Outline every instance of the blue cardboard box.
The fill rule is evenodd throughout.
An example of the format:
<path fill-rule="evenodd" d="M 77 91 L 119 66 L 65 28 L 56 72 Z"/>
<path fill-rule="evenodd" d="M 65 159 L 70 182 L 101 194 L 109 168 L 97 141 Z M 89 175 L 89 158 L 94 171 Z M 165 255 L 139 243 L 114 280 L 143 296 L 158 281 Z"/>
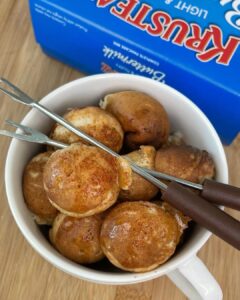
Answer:
<path fill-rule="evenodd" d="M 207 115 L 217 130 L 224 143 L 230 143 L 240 130 L 240 0 L 207 0 L 203 1 L 195 0 L 85 0 L 30 0 L 30 10 L 36 39 L 45 53 L 62 61 L 86 73 L 115 72 L 124 72 L 146 76 L 165 83 L 177 89 L 194 101 Z"/>

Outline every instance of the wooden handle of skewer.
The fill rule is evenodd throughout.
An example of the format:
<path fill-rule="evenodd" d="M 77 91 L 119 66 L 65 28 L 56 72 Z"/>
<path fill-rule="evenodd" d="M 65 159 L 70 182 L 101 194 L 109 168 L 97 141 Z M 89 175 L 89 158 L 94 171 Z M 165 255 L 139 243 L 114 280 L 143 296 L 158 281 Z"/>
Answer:
<path fill-rule="evenodd" d="M 216 204 L 221 205 L 232 208 L 238 210 L 240 210 L 240 188 L 235 187 L 230 185 L 217 182 L 210 180 L 205 180 L 203 184 L 203 189 L 201 193 L 201 196 L 207 200 Z"/>
<path fill-rule="evenodd" d="M 198 223 L 221 238 L 234 247 L 240 250 L 240 222 L 239 222 L 230 216 L 225 213 L 217 207 L 199 196 L 193 193 L 177 183 L 171 182 L 168 187 L 166 191 L 163 192 L 163 199 L 178 209 Z"/>

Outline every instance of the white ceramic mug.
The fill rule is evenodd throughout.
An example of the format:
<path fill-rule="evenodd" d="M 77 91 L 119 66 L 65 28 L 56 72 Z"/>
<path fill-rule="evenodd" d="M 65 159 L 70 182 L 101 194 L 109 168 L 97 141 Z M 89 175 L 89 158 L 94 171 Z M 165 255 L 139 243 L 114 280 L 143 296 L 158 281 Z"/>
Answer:
<path fill-rule="evenodd" d="M 202 262 L 196 255 L 198 251 L 206 242 L 210 236 L 210 232 L 199 226 L 195 226 L 191 235 L 176 254 L 166 263 L 149 272 L 136 274 L 132 273 L 95 270 L 75 263 L 64 257 L 54 249 L 42 234 L 32 218 L 24 202 L 22 191 L 22 177 L 24 166 L 34 155 L 40 151 L 41 146 L 24 142 L 13 140 L 10 146 L 6 163 L 5 176 L 6 190 L 9 204 L 16 222 L 24 236 L 36 251 L 48 261 L 58 268 L 78 278 L 102 284 L 131 284 L 150 280 L 166 274 L 185 294 L 189 299 L 221 300 L 222 296 L 221 288 Z M 55 90 L 41 100 L 42 104 L 57 113 L 61 114 L 69 107 L 92 105 L 96 105 L 103 96 L 109 93 L 122 90 L 136 90 L 144 92 L 152 96 L 161 102 L 167 111 L 170 119 L 172 129 L 182 132 L 187 143 L 206 150 L 213 156 L 216 166 L 218 181 L 228 183 L 228 175 L 227 164 L 223 148 L 218 136 L 208 119 L 192 102 L 180 93 L 166 85 L 140 76 L 121 74 L 105 74 L 86 77 L 69 83 Z M 53 122 L 39 111 L 33 109 L 27 114 L 22 123 L 39 130 L 48 133 Z"/>

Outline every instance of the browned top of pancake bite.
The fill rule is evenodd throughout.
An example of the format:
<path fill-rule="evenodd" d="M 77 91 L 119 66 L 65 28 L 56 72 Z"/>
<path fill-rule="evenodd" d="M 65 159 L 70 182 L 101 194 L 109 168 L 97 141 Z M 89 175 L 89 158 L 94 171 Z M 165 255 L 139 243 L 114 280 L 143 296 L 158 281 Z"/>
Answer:
<path fill-rule="evenodd" d="M 151 145 L 157 148 L 166 142 L 169 134 L 169 122 L 167 114 L 163 106 L 156 100 L 150 96 L 144 93 L 136 91 L 124 91 L 115 93 L 104 96 L 104 100 L 99 105 L 114 115 L 119 121 L 125 133 L 125 138 L 127 146 L 131 149 L 136 149 L 141 145 Z"/>
<path fill-rule="evenodd" d="M 23 179 L 23 192 L 25 201 L 28 207 L 34 214 L 37 222 L 43 224 L 47 224 L 52 222 L 58 212 L 57 210 L 49 201 L 43 186 L 43 170 L 49 158 L 53 152 L 47 152 L 41 153 L 32 158 L 32 159 L 26 166 L 24 170 Z"/>
<path fill-rule="evenodd" d="M 119 172 L 120 164 L 116 158 L 95 147 L 77 144 L 74 144 L 64 149 L 56 151 L 50 158 L 45 167 L 43 180 L 45 189 L 48 197 L 52 204 L 62 212 L 66 214 L 78 217 L 86 216 L 95 214 L 104 210 L 111 206 L 117 199 L 120 188 L 119 177 Z"/>
<path fill-rule="evenodd" d="M 128 188 L 124 190 L 122 189 L 119 196 L 120 199 L 126 201 L 139 201 L 137 200 L 147 201 L 153 198 L 158 192 L 158 188 L 145 179 L 141 176 L 133 172 L 132 175 L 132 183 Z M 139 150 L 134 151 L 122 157 L 126 157 L 138 165 L 138 166 L 150 169 L 154 169 L 155 158 L 156 152 L 155 148 L 151 146 L 141 146 Z"/>
<path fill-rule="evenodd" d="M 103 258 L 104 256 L 100 246 L 100 231 L 103 219 L 101 215 L 96 215 L 82 218 L 78 218 L 67 216 L 63 214 L 59 214 L 56 218 L 50 231 L 50 239 L 53 244 L 56 248 L 61 253 L 66 257 L 76 262 L 81 263 L 87 264 L 91 263 L 96 262 Z"/>
<path fill-rule="evenodd" d="M 178 226 L 176 220 L 172 215 L 165 211 L 155 204 L 148 202 L 139 202 L 126 202 L 119 204 L 112 209 L 105 219 L 102 226 L 100 238 L 103 251 L 110 261 L 116 266 L 122 269 L 137 272 L 141 272 L 148 271 L 155 268 L 166 261 L 174 253 L 178 237 Z"/>
<path fill-rule="evenodd" d="M 197 183 L 202 183 L 206 178 L 210 179 L 214 177 L 215 173 L 215 168 L 213 160 L 207 151 L 201 150 L 191 146 L 187 145 L 180 145 L 178 146 L 172 145 L 167 147 L 162 148 L 157 151 L 155 162 L 155 167 L 157 171 L 161 172 Z"/>
<path fill-rule="evenodd" d="M 119 152 L 122 146 L 123 140 L 123 131 L 121 126 L 117 119 L 112 115 L 104 110 L 98 107 L 93 107 L 89 106 L 84 108 L 75 108 L 69 111 L 64 115 L 64 119 L 65 119 L 71 123 L 77 128 L 82 130 L 89 135 L 93 137 L 116 152 Z M 86 142 L 78 136 L 71 132 L 61 125 L 56 124 L 53 129 L 50 135 L 52 139 L 60 141 L 69 144 L 79 142 L 86 144 Z"/>

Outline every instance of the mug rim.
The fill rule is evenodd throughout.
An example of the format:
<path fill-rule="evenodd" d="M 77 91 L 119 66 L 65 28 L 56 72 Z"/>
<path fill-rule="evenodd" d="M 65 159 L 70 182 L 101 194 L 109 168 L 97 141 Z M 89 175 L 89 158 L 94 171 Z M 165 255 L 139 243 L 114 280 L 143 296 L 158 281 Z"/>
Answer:
<path fill-rule="evenodd" d="M 23 235 L 36 252 L 46 260 L 59 269 L 75 277 L 96 283 L 107 284 L 132 284 L 142 282 L 153 279 L 166 274 L 172 271 L 196 254 L 207 241 L 211 235 L 211 232 L 203 228 L 199 240 L 191 248 L 186 250 L 184 257 L 180 257 L 174 262 L 169 261 L 169 264 L 160 266 L 154 270 L 144 273 L 118 273 L 114 277 L 112 273 L 105 273 L 85 267 L 69 261 L 68 262 L 64 261 L 61 257 L 54 254 L 44 246 L 22 221 L 22 217 L 18 210 L 14 204 L 14 193 L 11 187 L 11 175 L 10 170 L 14 160 L 11 159 L 16 151 L 18 140 L 12 140 L 9 147 L 5 167 L 5 187 L 9 206 L 14 219 Z M 228 168 L 225 153 L 219 137 L 210 121 L 206 116 L 191 100 L 181 93 L 173 88 L 167 85 L 142 76 L 129 74 L 110 74 L 100 74 L 88 76 L 74 80 L 61 86 L 49 93 L 38 102 L 43 105 L 64 91 L 75 86 L 92 80 L 117 78 L 121 79 L 122 78 L 130 80 L 147 81 L 151 82 L 151 84 L 159 85 L 163 88 L 176 95 L 176 97 L 184 101 L 194 109 L 198 114 L 203 119 L 212 135 L 215 143 L 219 149 L 224 165 L 221 170 L 224 179 L 223 182 L 228 183 Z M 20 122 L 24 124 L 31 118 L 32 110 L 30 110 Z"/>

